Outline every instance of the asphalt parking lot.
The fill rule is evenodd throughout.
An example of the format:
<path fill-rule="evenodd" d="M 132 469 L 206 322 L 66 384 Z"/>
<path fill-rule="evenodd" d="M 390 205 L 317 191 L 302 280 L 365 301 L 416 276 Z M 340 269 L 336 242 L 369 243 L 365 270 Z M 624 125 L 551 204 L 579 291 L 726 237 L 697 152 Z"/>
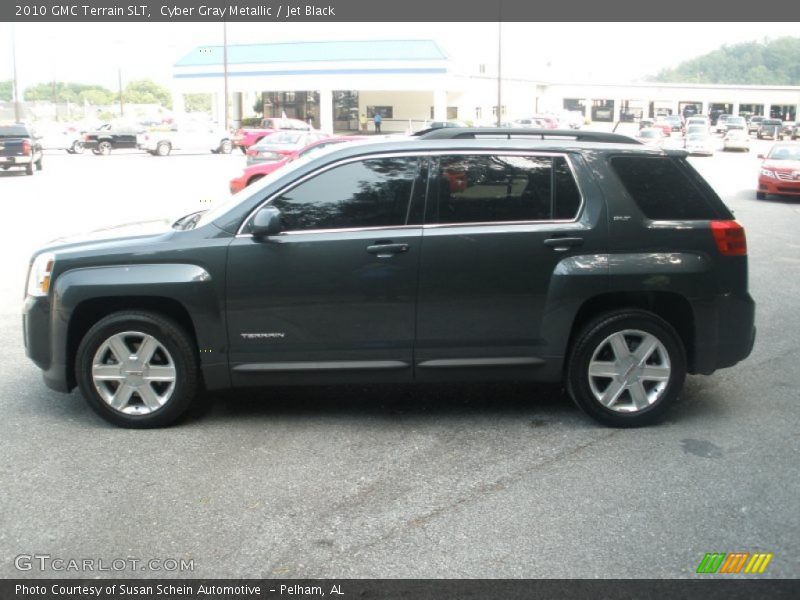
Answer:
<path fill-rule="evenodd" d="M 161 431 L 120 430 L 98 419 L 76 392 L 66 396 L 46 389 L 37 368 L 24 356 L 20 314 L 27 258 L 37 246 L 57 236 L 125 222 L 177 216 L 227 196 L 227 182 L 245 164 L 243 155 L 177 155 L 161 158 L 131 152 L 102 157 L 49 152 L 36 176 L 0 172 L 0 196 L 6 214 L 0 284 L 0 331 L 6 350 L 0 373 L 0 577 L 92 576 L 505 578 L 532 577 L 692 577 L 705 552 L 770 552 L 774 555 L 765 575 L 796 578 L 800 572 L 800 490 L 797 459 L 800 448 L 800 239 L 800 200 L 754 200 L 759 153 L 771 143 L 754 141 L 751 152 L 692 159 L 745 226 L 749 243 L 751 292 L 756 300 L 758 334 L 753 354 L 742 364 L 707 377 L 689 376 L 683 396 L 660 426 L 636 430 L 605 429 L 582 415 L 556 388 L 525 385 L 463 385 L 270 389 L 213 395 L 182 425 Z M 87 573 L 15 569 L 15 556 L 36 553 L 64 559 L 192 559 L 194 571 L 155 571 L 127 568 L 119 572 Z"/>

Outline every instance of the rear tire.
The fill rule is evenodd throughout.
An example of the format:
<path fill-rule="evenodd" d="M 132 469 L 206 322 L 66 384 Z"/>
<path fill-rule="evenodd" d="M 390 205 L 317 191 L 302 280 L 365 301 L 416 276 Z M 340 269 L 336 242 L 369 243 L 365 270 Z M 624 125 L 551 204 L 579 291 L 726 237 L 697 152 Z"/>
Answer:
<path fill-rule="evenodd" d="M 103 141 L 98 144 L 97 148 L 97 152 L 94 154 L 106 156 L 110 155 L 112 148 L 112 144 L 107 141 Z"/>
<path fill-rule="evenodd" d="M 171 150 L 171 145 L 167 142 L 159 142 L 156 147 L 155 155 L 162 157 L 169 155 Z"/>
<path fill-rule="evenodd" d="M 599 422 L 612 427 L 636 427 L 649 425 L 658 421 L 680 393 L 685 379 L 686 369 L 685 349 L 680 338 L 671 325 L 651 312 L 635 309 L 623 309 L 600 315 L 585 326 L 576 339 L 569 354 L 566 378 L 569 395 L 584 412 Z"/>
<path fill-rule="evenodd" d="M 175 322 L 157 313 L 141 311 L 122 311 L 108 316 L 95 323 L 84 336 L 78 348 L 75 363 L 75 376 L 82 394 L 94 411 L 110 423 L 127 428 L 151 428 L 169 425 L 184 415 L 198 391 L 200 378 L 197 356 L 192 338 Z"/>
<path fill-rule="evenodd" d="M 25 173 L 30 176 L 34 175 L 34 164 L 31 162 L 26 165 L 25 169 Z"/>
<path fill-rule="evenodd" d="M 43 158 L 44 157 L 40 157 L 36 162 L 35 164 L 36 170 L 41 171 L 43 168 L 42 160 Z"/>
<path fill-rule="evenodd" d="M 756 192 L 756 199 L 761 200 L 765 200 L 767 195 L 766 193 L 760 192 Z"/>

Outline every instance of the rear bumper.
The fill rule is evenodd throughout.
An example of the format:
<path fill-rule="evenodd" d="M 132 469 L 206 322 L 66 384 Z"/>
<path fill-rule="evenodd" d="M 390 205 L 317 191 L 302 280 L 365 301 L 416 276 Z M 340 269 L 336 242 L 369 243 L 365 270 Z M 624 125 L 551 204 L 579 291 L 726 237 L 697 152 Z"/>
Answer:
<path fill-rule="evenodd" d="M 33 162 L 34 158 L 31 154 L 30 156 L 0 156 L 0 166 L 12 167 L 15 166 L 24 166 L 29 164 Z"/>
<path fill-rule="evenodd" d="M 716 297 L 713 301 L 695 306 L 695 322 L 696 340 L 693 359 L 689 372 L 708 375 L 718 369 L 732 366 L 748 357 L 753 349 L 756 334 L 755 321 L 755 303 L 749 294 L 724 294 Z"/>

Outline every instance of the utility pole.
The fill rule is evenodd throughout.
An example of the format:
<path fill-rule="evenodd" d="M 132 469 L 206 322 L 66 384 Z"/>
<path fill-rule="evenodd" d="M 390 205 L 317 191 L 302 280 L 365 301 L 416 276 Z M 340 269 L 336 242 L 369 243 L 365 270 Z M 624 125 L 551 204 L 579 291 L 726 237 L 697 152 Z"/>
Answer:
<path fill-rule="evenodd" d="M 223 92 L 224 112 L 224 127 L 226 131 L 229 129 L 229 116 L 228 93 L 228 69 L 227 46 L 227 21 L 223 19 L 223 70 L 224 88 Z"/>
<path fill-rule="evenodd" d="M 123 92 L 122 83 L 121 66 L 118 66 L 118 81 L 119 97 L 120 113 L 120 117 L 123 117 L 124 115 Z"/>
<path fill-rule="evenodd" d="M 497 127 L 500 127 L 502 122 L 502 107 L 501 80 L 502 58 L 502 19 L 502 13 L 500 13 L 498 23 L 498 53 L 497 76 L 497 115 L 496 123 Z"/>
<path fill-rule="evenodd" d="M 17 76 L 16 52 L 15 37 L 15 30 L 13 22 L 11 28 L 12 55 L 13 73 L 13 98 L 14 106 L 15 122 L 20 123 L 21 121 L 21 114 L 18 91 L 19 90 Z"/>

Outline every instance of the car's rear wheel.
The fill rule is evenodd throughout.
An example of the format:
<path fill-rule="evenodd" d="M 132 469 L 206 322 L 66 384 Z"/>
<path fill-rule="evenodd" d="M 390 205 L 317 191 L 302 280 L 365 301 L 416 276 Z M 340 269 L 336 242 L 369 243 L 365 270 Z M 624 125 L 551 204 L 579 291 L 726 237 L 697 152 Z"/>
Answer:
<path fill-rule="evenodd" d="M 79 154 L 83 153 L 84 149 L 84 145 L 81 141 L 75 140 L 72 144 L 68 151 L 69 152 L 73 154 Z"/>
<path fill-rule="evenodd" d="M 170 154 L 171 149 L 171 145 L 167 142 L 159 142 L 156 147 L 155 154 L 158 156 L 166 156 Z"/>
<path fill-rule="evenodd" d="M 671 325 L 653 313 L 636 309 L 627 309 L 603 314 L 586 325 L 576 339 L 569 356 L 567 368 L 567 386 L 569 394 L 582 410 L 601 423 L 616 427 L 634 427 L 652 424 L 660 419 L 682 389 L 686 372 L 685 350 L 680 338 Z"/>
<path fill-rule="evenodd" d="M 76 357 L 76 378 L 81 392 L 95 412 L 111 423 L 128 428 L 148 428 L 165 426 L 182 417 L 198 390 L 199 376 L 197 357 L 191 337 L 175 322 L 158 314 L 149 312 L 126 311 L 108 315 L 90 328 L 80 343 Z"/>
<path fill-rule="evenodd" d="M 36 170 L 41 171 L 43 168 L 43 162 L 42 164 L 43 157 L 40 157 L 35 163 Z"/>
<path fill-rule="evenodd" d="M 761 200 L 765 200 L 767 195 L 763 192 L 756 192 L 756 199 Z"/>

